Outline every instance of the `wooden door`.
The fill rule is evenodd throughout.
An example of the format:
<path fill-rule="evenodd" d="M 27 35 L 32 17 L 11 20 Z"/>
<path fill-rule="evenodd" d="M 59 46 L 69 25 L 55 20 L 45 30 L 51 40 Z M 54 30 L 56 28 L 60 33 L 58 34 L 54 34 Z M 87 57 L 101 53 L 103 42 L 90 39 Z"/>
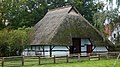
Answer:
<path fill-rule="evenodd" d="M 74 53 L 73 49 L 74 51 L 74 47 L 72 46 L 70 46 L 70 50 L 69 50 L 71 55 L 72 54 Z"/>
<path fill-rule="evenodd" d="M 81 53 L 81 42 L 80 38 L 72 38 L 72 46 L 70 48 L 70 52 L 71 54 L 76 53 Z"/>
<path fill-rule="evenodd" d="M 92 53 L 92 45 L 87 45 L 87 53 Z"/>

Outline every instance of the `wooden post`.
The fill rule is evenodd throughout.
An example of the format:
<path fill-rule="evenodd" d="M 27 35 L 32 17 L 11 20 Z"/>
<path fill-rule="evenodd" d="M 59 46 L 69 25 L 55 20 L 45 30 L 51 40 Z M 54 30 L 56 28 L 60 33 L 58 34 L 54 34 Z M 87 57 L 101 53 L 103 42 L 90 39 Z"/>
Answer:
<path fill-rule="evenodd" d="M 56 63 L 55 54 L 54 56 L 53 60 L 54 58 L 54 63 Z"/>
<path fill-rule="evenodd" d="M 50 48 L 50 57 L 52 57 L 52 46 L 50 44 L 49 48 L 50 46 L 49 50 Z"/>
<path fill-rule="evenodd" d="M 43 45 L 43 56 L 45 56 L 45 52 L 44 47 Z"/>
<path fill-rule="evenodd" d="M 35 55 L 37 55 L 36 46 L 35 47 Z"/>
<path fill-rule="evenodd" d="M 22 56 L 22 66 L 24 66 L 24 56 Z"/>
<path fill-rule="evenodd" d="M 4 56 L 2 59 L 2 67 L 4 67 Z"/>
<path fill-rule="evenodd" d="M 78 54 L 78 63 L 80 60 L 80 54 Z"/>
<path fill-rule="evenodd" d="M 32 44 L 30 47 L 30 48 L 32 52 Z"/>
<path fill-rule="evenodd" d="M 40 52 L 40 45 L 38 49 L 39 49 Z"/>
<path fill-rule="evenodd" d="M 67 64 L 69 62 L 68 57 L 69 59 L 68 55 L 66 56 Z"/>
<path fill-rule="evenodd" d="M 29 49 L 30 48 L 25 48 L 27 49 L 27 55 L 28 57 Z"/>
<path fill-rule="evenodd" d="M 98 54 L 98 60 L 100 60 L 100 54 Z"/>
<path fill-rule="evenodd" d="M 90 59 L 90 53 L 88 53 L 89 61 Z"/>
<path fill-rule="evenodd" d="M 39 66 L 40 64 L 40 58 L 41 60 L 40 56 L 38 56 L 39 60 Z"/>
<path fill-rule="evenodd" d="M 108 52 L 106 55 L 106 58 L 108 61 L 109 57 Z"/>

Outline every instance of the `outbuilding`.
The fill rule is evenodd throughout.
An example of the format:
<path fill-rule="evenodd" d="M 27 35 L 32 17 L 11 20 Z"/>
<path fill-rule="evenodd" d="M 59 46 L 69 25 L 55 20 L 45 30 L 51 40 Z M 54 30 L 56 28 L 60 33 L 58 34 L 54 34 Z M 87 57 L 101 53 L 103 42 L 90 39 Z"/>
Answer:
<path fill-rule="evenodd" d="M 98 52 L 104 52 L 109 51 L 106 49 L 109 49 L 108 46 L 113 44 L 106 38 L 105 38 L 103 34 L 101 33 L 93 26 L 79 13 L 75 7 L 67 6 L 66 7 L 62 7 L 51 10 L 50 9 L 47 13 L 34 27 L 33 35 L 32 36 L 31 49 L 35 51 L 35 55 L 36 54 L 40 52 L 41 52 L 41 54 L 45 56 L 46 55 L 50 55 L 50 56 L 59 54 L 57 55 L 68 54 L 68 53 L 71 54 L 80 53 L 82 55 L 87 55 L 87 53 Z"/>

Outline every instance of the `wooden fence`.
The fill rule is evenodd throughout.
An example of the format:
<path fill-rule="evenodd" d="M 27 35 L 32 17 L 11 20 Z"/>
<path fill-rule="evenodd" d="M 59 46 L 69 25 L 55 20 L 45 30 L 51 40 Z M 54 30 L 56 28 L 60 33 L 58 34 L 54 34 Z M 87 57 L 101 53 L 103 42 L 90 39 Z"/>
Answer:
<path fill-rule="evenodd" d="M 38 65 L 43 64 L 41 62 L 43 61 L 40 59 L 52 59 L 51 63 L 58 63 L 56 61 L 59 59 L 64 58 L 64 62 L 68 63 L 68 61 L 69 63 L 71 58 L 75 58 L 75 59 L 78 63 L 81 59 L 81 58 L 80 54 L 69 54 L 71 55 L 61 56 L 55 56 L 55 55 L 51 57 L 47 57 L 35 56 L 19 56 L 5 57 L 1 57 L 0 59 L 1 63 L 0 63 L 2 67 L 6 67 L 5 64 L 5 62 L 6 64 L 5 59 L 16 58 L 20 58 L 21 66 L 24 66 L 25 64 L 25 59 L 28 58 L 36 58 L 37 60 Z M 108 59 L 112 57 L 112 58 L 116 58 L 118 54 L 118 52 L 110 52 L 108 53 L 89 53 L 87 57 L 88 57 L 88 61 L 89 60 L 97 58 L 95 59 L 100 60 L 101 58 L 105 58 Z"/>
<path fill-rule="evenodd" d="M 50 62 L 55 63 L 56 63 L 57 60 L 63 58 L 64 58 L 65 62 L 68 63 L 70 58 L 71 58 L 75 57 L 78 62 L 80 59 L 80 54 L 75 55 L 77 54 L 73 54 L 73 55 L 59 56 L 55 56 L 55 55 L 52 57 L 48 57 L 34 56 L 18 56 L 6 57 L 2 57 L 1 60 L 1 66 L 4 67 L 5 67 L 5 59 L 16 58 L 21 58 L 21 65 L 24 66 L 25 65 L 25 61 L 23 61 L 27 58 L 37 58 L 38 60 L 38 65 L 42 64 L 41 61 L 41 59 L 52 59 L 54 60 Z"/>

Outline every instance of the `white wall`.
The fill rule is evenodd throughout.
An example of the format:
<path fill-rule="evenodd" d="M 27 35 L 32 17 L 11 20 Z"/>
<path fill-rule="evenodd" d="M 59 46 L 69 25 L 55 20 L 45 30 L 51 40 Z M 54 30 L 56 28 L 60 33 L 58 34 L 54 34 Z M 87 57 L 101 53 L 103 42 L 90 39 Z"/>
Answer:
<path fill-rule="evenodd" d="M 64 56 L 69 54 L 69 50 L 64 46 L 57 46 L 53 48 L 52 55 L 59 56 Z M 28 52 L 26 48 L 25 51 L 23 51 L 22 55 L 29 56 L 35 56 L 35 51 L 30 51 Z M 104 47 L 97 47 L 92 51 L 95 52 L 107 52 L 108 50 Z M 50 54 L 49 50 L 49 46 L 45 46 L 45 51 L 47 50 L 47 52 L 45 52 L 45 57 L 46 56 L 49 56 Z M 87 48 L 86 46 L 82 47 L 81 46 L 81 51 L 87 51 L 86 47 Z M 87 56 L 87 53 L 85 52 L 80 54 L 83 56 Z M 55 50 L 66 50 L 64 51 L 53 51 Z M 43 52 L 39 52 L 42 54 L 43 56 Z M 34 47 L 33 50 L 35 50 L 35 49 Z M 40 50 L 42 51 L 41 47 Z M 36 49 L 37 51 L 38 49 L 39 48 Z"/>
<path fill-rule="evenodd" d="M 52 53 L 52 55 L 60 56 L 64 56 L 68 54 L 69 54 L 69 50 L 64 46 L 56 46 L 51 50 L 53 50 Z M 25 51 L 24 50 L 22 54 L 26 56 L 30 55 L 31 56 L 35 56 L 35 51 L 30 51 L 28 52 L 26 48 Z M 45 52 L 45 56 L 49 56 L 50 54 L 49 50 L 49 46 L 45 46 L 44 48 Z M 34 50 L 35 50 L 35 47 L 31 48 Z M 38 46 L 36 49 L 37 50 L 39 50 Z M 39 52 L 42 54 L 43 56 L 43 52 Z M 41 51 L 44 49 L 40 48 Z M 29 47 L 29 49 L 30 49 L 30 48 Z M 59 52 L 59 50 L 60 50 L 60 51 Z M 63 51 L 64 50 L 66 51 Z"/>
<path fill-rule="evenodd" d="M 92 51 L 95 52 L 108 52 L 108 50 L 104 47 L 97 47 Z"/>

